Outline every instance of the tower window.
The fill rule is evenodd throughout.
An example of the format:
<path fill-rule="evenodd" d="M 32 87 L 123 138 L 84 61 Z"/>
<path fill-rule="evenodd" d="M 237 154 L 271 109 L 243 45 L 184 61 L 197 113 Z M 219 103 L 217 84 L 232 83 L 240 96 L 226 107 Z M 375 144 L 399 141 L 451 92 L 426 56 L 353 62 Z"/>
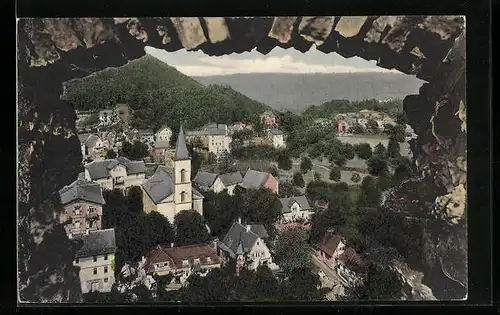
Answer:
<path fill-rule="evenodd" d="M 182 191 L 184 192 L 181 192 L 181 202 L 184 202 L 186 198 L 186 192 Z"/>
<path fill-rule="evenodd" d="M 181 182 L 186 182 L 186 171 L 187 170 L 183 169 L 181 171 Z"/>

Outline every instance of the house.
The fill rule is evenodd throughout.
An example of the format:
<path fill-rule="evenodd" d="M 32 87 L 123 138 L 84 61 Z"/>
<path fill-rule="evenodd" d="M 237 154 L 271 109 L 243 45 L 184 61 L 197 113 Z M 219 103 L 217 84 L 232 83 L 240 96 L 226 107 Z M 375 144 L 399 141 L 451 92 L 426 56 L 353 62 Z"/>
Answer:
<path fill-rule="evenodd" d="M 132 143 L 139 140 L 139 134 L 137 130 L 133 129 L 126 129 L 128 130 L 124 130 L 122 134 L 125 141 Z"/>
<path fill-rule="evenodd" d="M 65 224 L 64 228 L 70 238 L 74 235 L 87 233 L 90 231 L 101 229 L 102 207 L 105 203 L 100 185 L 95 183 L 89 182 L 83 179 L 78 179 L 58 191 L 63 209 L 63 213 L 61 216 L 61 223 L 65 222 L 70 219 L 71 223 Z"/>
<path fill-rule="evenodd" d="M 278 182 L 271 173 L 263 172 L 248 169 L 242 181 L 239 185 L 243 188 L 248 189 L 255 189 L 266 188 L 270 189 L 273 193 L 278 194 Z"/>
<path fill-rule="evenodd" d="M 273 147 L 277 148 L 281 148 L 285 146 L 284 138 L 283 136 L 283 132 L 275 128 L 272 128 L 268 130 L 268 138 L 271 143 Z"/>
<path fill-rule="evenodd" d="M 263 124 L 267 126 L 272 126 L 276 125 L 276 116 L 273 112 L 269 110 L 270 111 L 266 111 L 260 115 L 260 119 Z"/>
<path fill-rule="evenodd" d="M 282 218 L 283 223 L 290 223 L 298 220 L 309 221 L 313 212 L 306 197 L 307 196 L 293 196 L 295 197 L 281 198 L 279 199 L 282 205 L 282 212 L 283 220 Z"/>
<path fill-rule="evenodd" d="M 145 178 L 146 168 L 144 161 L 132 161 L 124 157 L 119 157 L 115 159 L 108 159 L 101 161 L 94 161 L 85 165 L 85 178 L 89 181 L 99 183 L 103 188 L 111 190 L 117 188 L 125 189 L 132 186 L 139 186 Z"/>
<path fill-rule="evenodd" d="M 198 130 L 186 132 L 186 140 L 191 143 L 196 142 L 204 149 L 211 153 L 218 155 L 222 154 L 224 152 L 230 152 L 230 148 L 231 138 L 229 135 L 228 127 L 224 124 L 218 124 L 212 123 L 204 126 Z"/>
<path fill-rule="evenodd" d="M 154 145 L 150 152 L 152 156 L 161 156 L 165 155 L 170 146 L 169 142 L 164 140 L 161 140 L 157 139 L 154 143 Z"/>
<path fill-rule="evenodd" d="M 355 286 L 361 282 L 365 279 L 368 267 L 369 264 L 361 258 L 361 257 L 354 249 L 350 247 L 346 247 L 344 251 L 340 254 L 335 265 L 335 269 L 340 278 L 350 287 Z"/>
<path fill-rule="evenodd" d="M 156 211 L 164 215 L 172 224 L 176 214 L 181 211 L 186 210 L 193 210 L 198 212 L 203 216 L 203 195 L 194 188 L 191 179 L 191 158 L 187 149 L 183 130 L 181 126 L 177 141 L 175 152 L 173 159 L 173 167 L 163 166 L 159 166 L 154 175 L 147 179 L 140 185 L 143 192 L 143 210 L 147 213 L 152 211 Z"/>
<path fill-rule="evenodd" d="M 171 139 L 172 134 L 172 130 L 168 127 L 167 126 L 163 126 L 156 131 L 155 136 L 155 140 L 164 142 L 169 143 Z"/>
<path fill-rule="evenodd" d="M 143 267 L 147 275 L 156 275 L 163 276 L 169 274 L 179 277 L 180 283 L 184 283 L 187 278 L 194 272 L 198 273 L 205 276 L 209 270 L 221 267 L 221 261 L 217 254 L 216 250 L 212 246 L 204 244 L 197 244 L 185 246 L 175 247 L 171 244 L 170 246 L 158 245 L 146 256 L 145 262 Z"/>
<path fill-rule="evenodd" d="M 104 148 L 108 149 L 108 150 L 113 148 L 115 144 L 116 134 L 114 131 L 102 131 L 104 132 L 100 132 L 98 136 L 102 140 L 103 146 Z"/>
<path fill-rule="evenodd" d="M 118 117 L 115 111 L 111 109 L 105 109 L 100 111 L 99 112 L 99 119 L 100 125 L 109 125 L 117 121 Z"/>
<path fill-rule="evenodd" d="M 326 201 L 322 201 L 318 200 L 314 203 L 315 207 L 316 207 L 323 210 L 328 208 L 329 204 L 330 203 Z"/>
<path fill-rule="evenodd" d="M 235 172 L 223 174 L 209 173 L 210 172 L 199 171 L 193 180 L 201 189 L 214 191 L 216 193 L 226 190 L 229 195 L 232 195 L 235 187 L 242 182 L 243 178 L 240 172 L 237 171 Z"/>
<path fill-rule="evenodd" d="M 218 175 L 220 176 L 219 177 L 219 178 L 227 191 L 229 195 L 233 195 L 235 187 L 243 181 L 243 177 L 239 171 L 228 173 Z"/>
<path fill-rule="evenodd" d="M 369 120 L 371 119 L 376 120 L 380 120 L 384 118 L 387 114 L 381 112 L 370 110 L 365 110 L 367 109 L 359 111 L 359 118 L 363 118 Z"/>
<path fill-rule="evenodd" d="M 152 129 L 147 129 L 143 130 L 138 130 L 138 135 L 139 141 L 147 145 L 150 150 L 154 147 L 155 141 L 155 135 Z"/>
<path fill-rule="evenodd" d="M 325 264 L 333 270 L 335 270 L 335 266 L 337 265 L 339 256 L 344 252 L 345 247 L 345 243 L 340 235 L 334 234 L 330 232 L 325 233 L 317 246 L 317 250 L 316 254 L 318 258 L 322 260 Z"/>
<path fill-rule="evenodd" d="M 110 292 L 115 281 L 114 270 L 114 266 L 116 247 L 115 232 L 114 227 L 110 229 L 106 229 L 94 231 L 90 231 L 89 234 L 84 234 L 74 238 L 81 240 L 83 244 L 81 248 L 76 252 L 73 264 L 80 268 L 79 275 L 82 293 L 87 293 L 91 291 Z"/>
<path fill-rule="evenodd" d="M 337 126 L 338 132 L 339 133 L 349 132 L 349 130 L 358 124 L 358 122 L 356 118 L 345 116 L 346 117 L 339 118 Z"/>
<path fill-rule="evenodd" d="M 224 263 L 226 263 L 232 259 L 237 260 L 243 258 L 247 263 L 246 267 L 251 270 L 255 270 L 260 265 L 268 265 L 272 264 L 272 259 L 270 251 L 265 242 L 269 235 L 263 225 L 247 225 L 245 226 L 238 222 L 235 221 L 223 239 L 217 243 L 219 255 Z"/>
<path fill-rule="evenodd" d="M 202 171 L 199 171 L 196 175 L 193 181 L 197 186 L 204 190 L 209 190 L 218 193 L 224 190 L 226 188 L 225 187 L 218 175 L 219 174 Z"/>
<path fill-rule="evenodd" d="M 86 159 L 87 157 L 91 157 L 94 158 L 102 153 L 105 147 L 103 142 L 99 136 L 92 134 L 79 134 L 78 136 L 80 143 L 83 158 Z"/>

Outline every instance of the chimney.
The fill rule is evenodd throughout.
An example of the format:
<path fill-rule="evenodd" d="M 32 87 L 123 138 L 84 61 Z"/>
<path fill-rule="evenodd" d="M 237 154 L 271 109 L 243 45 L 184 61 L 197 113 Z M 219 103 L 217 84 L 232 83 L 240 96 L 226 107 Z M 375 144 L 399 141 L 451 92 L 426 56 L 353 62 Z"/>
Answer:
<path fill-rule="evenodd" d="M 173 248 L 174 247 L 174 243 L 170 243 L 170 247 Z"/>
<path fill-rule="evenodd" d="M 246 231 L 249 232 L 250 232 L 251 225 L 246 225 Z"/>
<path fill-rule="evenodd" d="M 238 217 L 238 223 L 241 224 L 241 217 Z"/>

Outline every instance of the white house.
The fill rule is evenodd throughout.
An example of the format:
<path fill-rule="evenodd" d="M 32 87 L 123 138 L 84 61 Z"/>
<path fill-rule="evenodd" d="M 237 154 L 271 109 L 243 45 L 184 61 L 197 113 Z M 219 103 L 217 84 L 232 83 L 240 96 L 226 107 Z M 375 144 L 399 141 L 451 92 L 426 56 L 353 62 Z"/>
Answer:
<path fill-rule="evenodd" d="M 335 265 L 335 269 L 337 273 L 347 286 L 351 287 L 355 286 L 364 281 L 367 271 L 368 265 L 353 248 L 349 247 L 345 247 L 344 251 L 340 254 L 337 260 Z"/>
<path fill-rule="evenodd" d="M 150 150 L 154 147 L 155 141 L 155 135 L 152 129 L 147 129 L 143 130 L 138 130 L 138 135 L 139 141 L 147 145 Z"/>
<path fill-rule="evenodd" d="M 109 159 L 101 161 L 94 161 L 85 165 L 85 178 L 86 180 L 98 183 L 104 188 L 110 190 L 117 188 L 125 189 L 134 186 L 139 186 L 145 178 L 146 168 L 144 161 L 132 161 L 124 157 L 119 157 L 115 159 Z"/>
<path fill-rule="evenodd" d="M 216 124 L 212 123 L 204 126 L 198 130 L 186 132 L 186 140 L 190 142 L 197 141 L 201 143 L 204 149 L 211 153 L 218 155 L 224 152 L 230 152 L 230 148 L 231 138 L 229 135 L 228 127 L 224 124 Z"/>
<path fill-rule="evenodd" d="M 100 111 L 99 112 L 99 125 L 103 126 L 112 124 L 112 123 L 117 121 L 119 119 L 117 114 L 114 110 L 110 109 L 105 109 Z"/>
<path fill-rule="evenodd" d="M 85 160 L 88 156 L 89 157 L 95 158 L 96 157 L 102 153 L 105 147 L 104 143 L 100 137 L 96 135 L 92 134 L 79 134 L 78 137 L 80 142 L 82 154 L 82 155 Z"/>
<path fill-rule="evenodd" d="M 169 143 L 172 135 L 172 131 L 169 127 L 165 126 L 164 126 L 157 130 L 157 131 L 155 134 L 155 140 Z"/>
<path fill-rule="evenodd" d="M 272 266 L 272 257 L 270 251 L 265 242 L 269 235 L 263 225 L 243 225 L 238 222 L 235 222 L 225 236 L 223 240 L 218 242 L 219 255 L 224 263 L 232 259 L 238 260 L 238 258 L 242 258 L 245 262 L 245 267 L 251 270 L 255 270 L 260 265 Z"/>
<path fill-rule="evenodd" d="M 279 199 L 282 205 L 282 217 L 283 215 L 282 223 L 287 223 L 294 222 L 300 220 L 309 221 L 313 212 L 307 199 L 306 196 L 295 196 L 293 197 L 281 198 Z"/>
<path fill-rule="evenodd" d="M 274 148 L 281 148 L 285 146 L 283 132 L 275 128 L 272 128 L 268 130 L 268 138 L 272 144 Z"/>
<path fill-rule="evenodd" d="M 159 166 L 154 175 L 149 178 L 140 185 L 143 191 L 143 210 L 147 213 L 152 211 L 156 211 L 164 215 L 172 224 L 176 214 L 181 211 L 186 210 L 193 210 L 203 215 L 203 195 L 194 188 L 191 179 L 191 159 L 188 152 L 182 127 L 181 127 L 176 144 L 176 148 L 173 160 L 173 168 L 165 166 Z"/>
<path fill-rule="evenodd" d="M 344 252 L 345 246 L 345 242 L 340 235 L 335 234 L 330 232 L 326 232 L 316 247 L 317 251 L 316 252 L 317 257 L 321 260 L 330 268 L 334 271 L 338 264 L 338 260 L 340 255 Z"/>
<path fill-rule="evenodd" d="M 75 239 L 80 239 L 84 245 L 76 252 L 75 256 L 74 265 L 80 268 L 79 275 L 82 293 L 87 293 L 91 291 L 110 292 L 115 279 L 114 274 L 114 261 L 116 249 L 115 240 L 115 232 L 113 228 L 107 229 L 94 231 L 90 231 L 89 234 L 85 234 L 81 236 L 75 237 Z"/>

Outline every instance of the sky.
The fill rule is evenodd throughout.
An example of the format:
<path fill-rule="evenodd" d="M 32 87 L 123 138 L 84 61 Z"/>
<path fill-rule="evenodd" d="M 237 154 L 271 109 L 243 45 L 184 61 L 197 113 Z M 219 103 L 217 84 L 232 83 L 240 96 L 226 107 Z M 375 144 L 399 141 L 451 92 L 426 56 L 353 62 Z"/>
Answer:
<path fill-rule="evenodd" d="M 377 67 L 375 60 L 367 61 L 359 57 L 345 58 L 335 53 L 326 54 L 316 49 L 314 44 L 307 53 L 303 53 L 294 49 L 283 49 L 279 47 L 274 48 L 271 52 L 266 55 L 261 54 L 254 49 L 250 52 L 219 56 L 209 56 L 200 51 L 191 51 L 181 50 L 174 52 L 168 52 L 148 46 L 145 49 L 147 53 L 161 60 L 174 67 L 179 71 L 190 76 L 203 76 L 226 75 L 241 73 L 299 73 L 303 74 L 312 73 L 338 73 L 361 72 L 391 72 L 400 73 L 396 70 L 390 70 Z"/>

